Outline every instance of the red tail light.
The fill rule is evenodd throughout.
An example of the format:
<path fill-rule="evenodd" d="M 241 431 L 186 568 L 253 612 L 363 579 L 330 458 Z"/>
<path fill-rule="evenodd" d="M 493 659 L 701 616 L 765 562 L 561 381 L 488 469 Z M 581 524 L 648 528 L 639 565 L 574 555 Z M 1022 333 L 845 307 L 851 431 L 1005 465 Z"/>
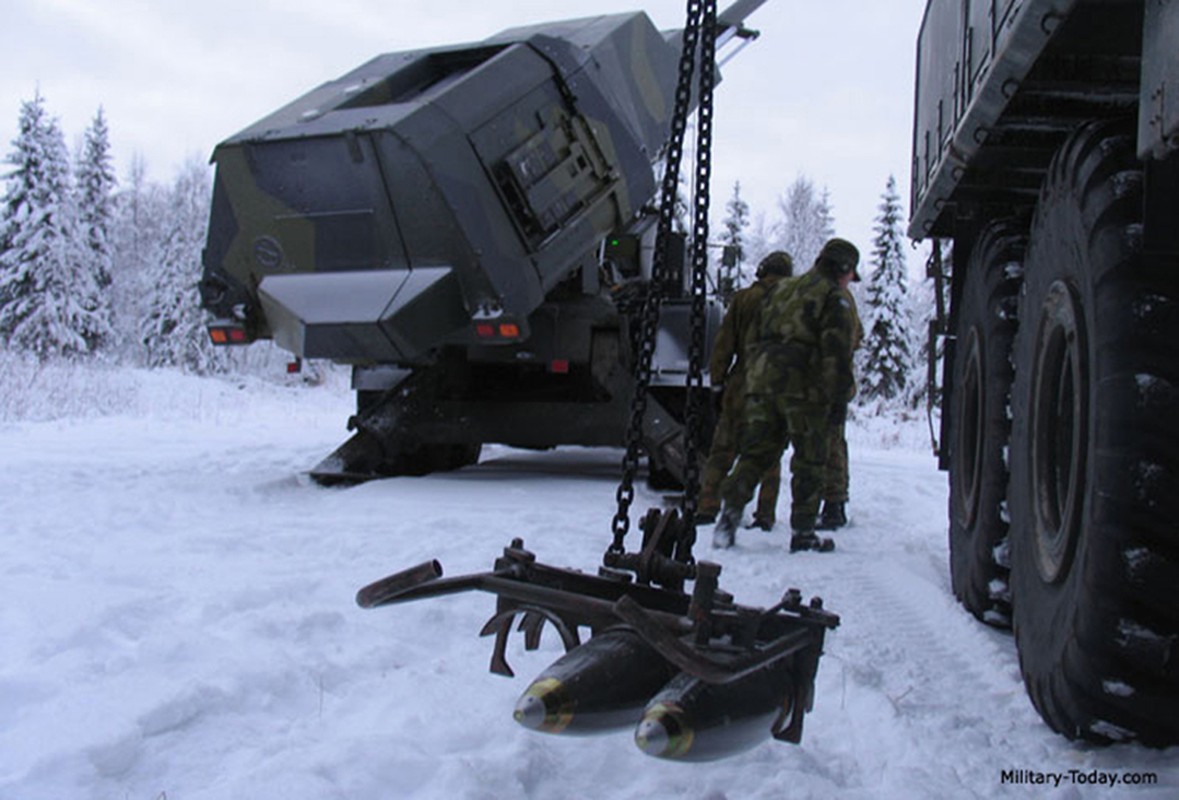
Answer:
<path fill-rule="evenodd" d="M 477 338 L 492 343 L 504 343 L 517 341 L 521 339 L 523 335 L 521 326 L 518 322 L 497 320 L 493 321 L 485 320 L 474 323 L 474 331 Z"/>
<path fill-rule="evenodd" d="M 207 329 L 212 343 L 218 346 L 242 344 L 249 344 L 252 340 L 244 327 L 240 323 L 224 320 L 219 320 L 208 325 Z"/>

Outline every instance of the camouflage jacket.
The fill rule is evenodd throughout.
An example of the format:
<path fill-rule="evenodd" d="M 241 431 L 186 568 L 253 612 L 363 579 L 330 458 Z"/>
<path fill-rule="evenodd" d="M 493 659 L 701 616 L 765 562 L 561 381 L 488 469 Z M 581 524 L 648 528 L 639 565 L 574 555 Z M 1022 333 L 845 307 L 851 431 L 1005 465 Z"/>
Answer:
<path fill-rule="evenodd" d="M 851 348 L 853 352 L 860 347 L 865 333 L 862 324 L 854 297 L 850 291 L 846 290 L 840 290 L 846 298 L 849 304 L 848 310 L 852 320 L 852 325 Z"/>
<path fill-rule="evenodd" d="M 731 389 L 734 381 L 742 383 L 747 360 L 744 355 L 747 345 L 758 336 L 757 329 L 760 310 L 765 298 L 778 280 L 778 275 L 760 278 L 748 287 L 737 292 L 733 295 L 714 342 L 709 367 L 711 384 L 715 386 L 729 382 Z"/>
<path fill-rule="evenodd" d="M 820 405 L 846 404 L 854 394 L 854 380 L 852 372 L 852 353 L 856 330 L 854 304 L 847 292 L 839 288 L 835 281 L 813 269 L 801 276 L 781 280 L 767 298 L 762 309 L 753 359 L 747 373 L 747 392 L 775 394 L 807 404 Z"/>
<path fill-rule="evenodd" d="M 847 290 L 841 290 L 842 294 L 846 297 L 849 305 L 849 313 L 852 319 L 852 325 L 851 348 L 853 352 L 853 370 L 854 368 L 854 351 L 858 349 L 861 345 L 864 337 L 864 331 L 855 300 L 851 292 Z M 857 387 L 854 378 L 854 371 L 853 374 L 853 383 L 851 393 L 853 398 L 857 392 Z"/>

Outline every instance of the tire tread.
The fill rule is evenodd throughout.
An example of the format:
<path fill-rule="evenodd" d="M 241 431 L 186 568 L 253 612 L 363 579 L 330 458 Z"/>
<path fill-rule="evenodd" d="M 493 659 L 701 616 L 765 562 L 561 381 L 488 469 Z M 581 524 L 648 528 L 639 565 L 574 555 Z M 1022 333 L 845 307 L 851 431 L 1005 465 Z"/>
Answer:
<path fill-rule="evenodd" d="M 1088 262 L 1095 272 L 1073 276 L 1088 285 L 1093 307 L 1090 323 L 1091 413 L 1099 415 L 1091 428 L 1089 509 L 1072 569 L 1069 591 L 1046 590 L 1028 556 L 1031 518 L 1025 465 L 1013 466 L 1009 494 L 1013 502 L 1015 635 L 1030 699 L 1050 726 L 1068 737 L 1104 743 L 1129 737 L 1156 747 L 1179 743 L 1179 603 L 1174 598 L 1179 579 L 1179 548 L 1175 520 L 1179 518 L 1179 324 L 1179 265 L 1141 253 L 1142 178 L 1134 158 L 1133 137 L 1122 123 L 1096 123 L 1085 126 L 1067 142 L 1052 163 L 1032 231 L 1028 262 L 1030 310 L 1020 309 L 1026 321 L 1034 307 L 1036 286 L 1046 286 L 1052 277 L 1032 277 L 1031 272 L 1048 271 L 1054 247 L 1069 248 L 1068 220 L 1078 218 L 1087 232 Z M 1027 321 L 1016 346 L 1018 364 L 1031 363 L 1035 326 Z M 1030 407 L 1030 376 L 1016 374 L 1016 397 Z M 1028 435 L 1025 421 L 1016 421 L 1012 450 Z"/>

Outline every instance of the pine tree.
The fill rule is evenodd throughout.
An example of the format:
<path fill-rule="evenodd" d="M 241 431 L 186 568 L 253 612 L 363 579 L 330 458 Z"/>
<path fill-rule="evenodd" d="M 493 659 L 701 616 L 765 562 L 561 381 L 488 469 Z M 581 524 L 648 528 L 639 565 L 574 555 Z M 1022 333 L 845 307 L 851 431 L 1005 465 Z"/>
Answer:
<path fill-rule="evenodd" d="M 110 328 L 112 271 L 111 232 L 113 221 L 113 206 L 112 195 L 115 179 L 110 153 L 109 134 L 103 111 L 100 107 L 90 127 L 86 130 L 82 154 L 76 168 L 78 212 L 81 234 L 85 246 L 86 264 L 100 290 L 95 313 L 106 316 L 106 327 Z"/>
<path fill-rule="evenodd" d="M 222 352 L 214 348 L 207 335 L 205 313 L 200 307 L 198 287 L 201 248 L 204 242 L 211 192 L 211 186 L 207 166 L 195 158 L 183 167 L 168 193 L 163 235 L 153 259 L 156 265 L 150 276 L 150 291 L 147 308 L 140 325 L 140 340 L 144 346 L 147 365 L 151 367 L 174 366 L 199 374 L 225 371 L 228 359 Z"/>
<path fill-rule="evenodd" d="M 910 339 L 911 326 L 907 287 L 908 280 L 902 229 L 903 213 L 894 177 L 889 176 L 876 221 L 871 262 L 873 269 L 866 292 L 866 314 L 868 330 L 860 356 L 861 387 L 860 396 L 863 400 L 892 400 L 903 397 L 910 383 L 913 361 Z"/>
<path fill-rule="evenodd" d="M 734 183 L 733 192 L 725 207 L 727 214 L 723 222 L 724 232 L 721 236 L 723 243 L 727 245 L 742 248 L 745 242 L 745 230 L 750 224 L 750 207 L 741 196 L 740 191 L 741 187 L 739 181 Z"/>
<path fill-rule="evenodd" d="M 719 283 L 724 297 L 740 286 L 740 273 L 745 254 L 746 235 L 744 230 L 750 226 L 750 207 L 740 196 L 740 181 L 734 183 L 733 192 L 725 207 L 727 214 L 722 223 L 724 230 L 721 235 L 721 241 L 724 246 L 735 249 L 736 262 L 729 268 L 722 266 Z"/>
<path fill-rule="evenodd" d="M 92 272 L 87 269 L 72 194 L 69 159 L 58 121 L 48 116 L 39 92 L 33 100 L 22 103 L 18 136 L 6 161 L 15 168 L 9 175 L 0 218 L 0 243 L 0 339 L 11 349 L 35 355 L 40 360 L 90 353 L 109 332 L 108 320 L 98 301 L 100 291 Z"/>
<path fill-rule="evenodd" d="M 90 127 L 86 130 L 82 155 L 76 170 L 78 196 L 79 218 L 86 244 L 94 256 L 94 266 L 99 286 L 106 289 L 111 283 L 110 231 L 113 217 L 112 194 L 116 181 L 111 161 L 108 127 L 101 106 Z"/>
<path fill-rule="evenodd" d="M 824 242 L 834 235 L 834 220 L 828 191 L 824 189 L 821 194 L 816 192 L 813 181 L 801 174 L 778 201 L 778 209 L 781 216 L 774 232 L 774 249 L 781 249 L 791 254 L 798 270 L 802 271 L 809 268 L 817 256 Z"/>

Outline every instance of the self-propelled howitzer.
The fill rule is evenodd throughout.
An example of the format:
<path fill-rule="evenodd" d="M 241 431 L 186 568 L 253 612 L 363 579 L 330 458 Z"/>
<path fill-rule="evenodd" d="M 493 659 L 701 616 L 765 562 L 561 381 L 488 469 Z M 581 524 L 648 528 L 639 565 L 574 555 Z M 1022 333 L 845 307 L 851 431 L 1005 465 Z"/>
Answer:
<path fill-rule="evenodd" d="M 351 364 L 358 401 L 354 436 L 313 471 L 323 479 L 359 479 L 385 474 L 419 474 L 473 463 L 485 441 L 540 448 L 562 444 L 623 445 L 633 385 L 634 315 L 651 283 L 656 169 L 668 141 L 682 35 L 658 31 L 644 14 L 630 12 L 510 29 L 481 42 L 381 55 L 338 79 L 324 84 L 220 144 L 213 153 L 216 175 L 201 287 L 202 304 L 219 319 L 209 330 L 215 341 L 231 344 L 270 338 L 297 357 Z M 653 472 L 679 479 L 683 467 L 684 409 L 689 323 L 681 269 L 664 284 L 664 305 L 642 438 Z M 719 16 L 718 43 L 755 36 L 741 24 L 765 0 L 740 0 Z M 707 316 L 714 325 L 721 309 L 713 303 Z"/>

